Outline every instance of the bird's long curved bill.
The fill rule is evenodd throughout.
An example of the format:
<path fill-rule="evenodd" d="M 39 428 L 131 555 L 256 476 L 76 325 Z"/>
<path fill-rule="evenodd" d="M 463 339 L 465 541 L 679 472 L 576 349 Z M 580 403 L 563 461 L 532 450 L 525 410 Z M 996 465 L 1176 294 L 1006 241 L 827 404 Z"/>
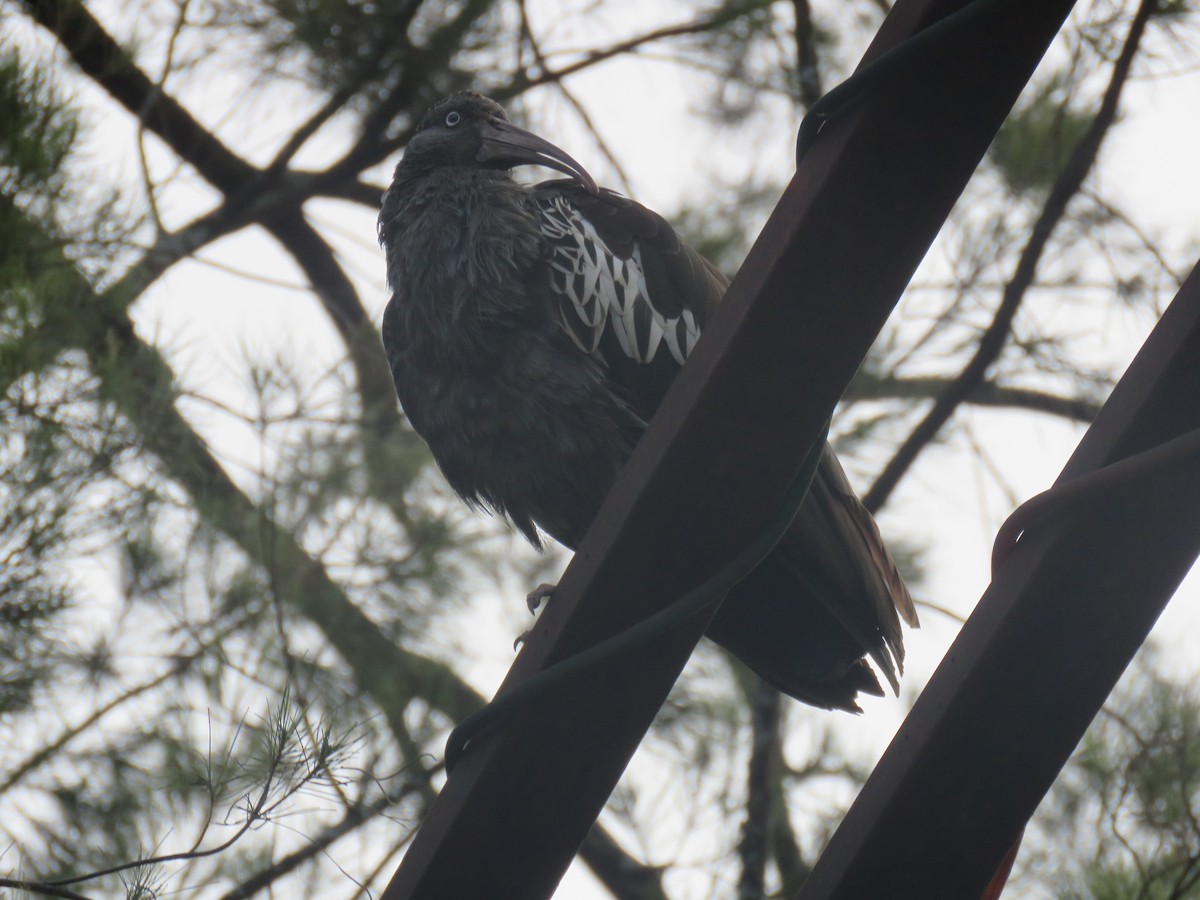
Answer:
<path fill-rule="evenodd" d="M 597 185 L 584 168 L 560 148 L 533 134 L 504 121 L 494 121 L 485 126 L 482 133 L 482 140 L 477 158 L 480 163 L 492 166 L 505 168 L 522 165 L 539 165 L 553 168 L 566 174 L 583 185 L 592 194 L 598 193 Z"/>

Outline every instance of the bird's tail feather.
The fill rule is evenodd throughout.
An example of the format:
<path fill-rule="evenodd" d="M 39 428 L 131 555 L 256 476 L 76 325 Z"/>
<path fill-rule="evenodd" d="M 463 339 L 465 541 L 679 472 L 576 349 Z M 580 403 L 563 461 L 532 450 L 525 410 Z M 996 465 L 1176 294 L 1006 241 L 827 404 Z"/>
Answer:
<path fill-rule="evenodd" d="M 874 520 L 855 495 L 833 451 L 827 443 L 810 494 L 780 545 L 781 560 L 807 589 L 846 630 L 863 651 L 875 661 L 896 694 L 899 688 L 898 676 L 903 673 L 904 649 L 900 618 L 911 627 L 920 627 L 912 598 Z"/>

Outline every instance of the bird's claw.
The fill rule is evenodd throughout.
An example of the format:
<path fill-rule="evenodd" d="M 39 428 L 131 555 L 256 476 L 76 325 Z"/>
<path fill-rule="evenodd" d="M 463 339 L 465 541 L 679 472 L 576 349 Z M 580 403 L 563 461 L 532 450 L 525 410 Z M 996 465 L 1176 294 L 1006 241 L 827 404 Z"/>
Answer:
<path fill-rule="evenodd" d="M 542 583 L 527 594 L 527 605 L 531 614 L 536 615 L 540 606 L 552 596 L 557 586 L 554 584 Z"/>
<path fill-rule="evenodd" d="M 527 605 L 531 614 L 536 615 L 540 606 L 552 596 L 557 586 L 554 584 L 542 583 L 527 594 Z M 533 629 L 529 629 L 517 636 L 513 644 L 514 653 L 526 641 Z"/>

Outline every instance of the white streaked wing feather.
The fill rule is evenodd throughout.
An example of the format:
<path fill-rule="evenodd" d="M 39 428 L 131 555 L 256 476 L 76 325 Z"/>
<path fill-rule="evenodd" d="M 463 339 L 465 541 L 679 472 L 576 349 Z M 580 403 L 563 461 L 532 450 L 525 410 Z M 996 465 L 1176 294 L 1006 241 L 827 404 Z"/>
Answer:
<path fill-rule="evenodd" d="M 552 288 L 560 298 L 560 316 L 564 328 L 578 346 L 588 354 L 596 351 L 606 325 L 611 327 L 621 349 L 629 358 L 645 363 L 652 361 L 660 345 L 665 343 L 674 360 L 682 366 L 699 336 L 699 327 L 692 312 L 685 308 L 679 317 L 664 317 L 650 300 L 639 248 L 635 245 L 631 258 L 623 259 L 612 252 L 590 223 L 560 195 L 553 195 L 542 203 L 542 232 L 554 245 L 551 267 L 560 276 L 552 278 Z M 639 307 L 650 314 L 642 316 L 648 333 L 639 334 L 638 321 Z"/>

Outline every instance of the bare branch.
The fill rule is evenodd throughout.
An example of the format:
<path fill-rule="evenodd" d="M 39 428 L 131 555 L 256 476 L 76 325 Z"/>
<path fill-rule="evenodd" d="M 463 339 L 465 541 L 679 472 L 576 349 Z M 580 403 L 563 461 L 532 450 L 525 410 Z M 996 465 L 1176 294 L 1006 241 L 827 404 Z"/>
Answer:
<path fill-rule="evenodd" d="M 623 850 L 606 830 L 597 823 L 593 826 L 578 854 L 616 900 L 668 900 L 662 881 L 662 868 L 641 864 Z"/>
<path fill-rule="evenodd" d="M 809 0 L 793 0 L 795 21 L 796 65 L 798 80 L 800 105 L 806 110 L 812 107 L 823 94 L 816 42 L 816 33 L 812 19 L 812 13 Z"/>
<path fill-rule="evenodd" d="M 558 90 L 571 106 L 591 133 L 602 154 L 613 168 L 624 191 L 631 196 L 634 192 L 628 175 L 607 143 L 603 138 L 589 113 L 571 90 L 560 80 L 554 83 Z M 537 38 L 533 33 L 527 14 L 526 3 L 519 3 L 522 36 L 526 41 L 540 70 L 544 72 L 549 68 Z"/>
<path fill-rule="evenodd" d="M 31 771 L 39 767 L 76 737 L 109 713 L 129 701 L 177 677 L 198 658 L 200 654 L 194 654 L 184 659 L 178 660 L 166 671 L 152 679 L 126 691 L 95 710 L 77 724 L 64 729 L 57 737 L 49 741 L 11 770 L 0 784 L 0 794 L 5 793 Z"/>
<path fill-rule="evenodd" d="M 1081 192 L 1107 215 L 1119 222 L 1132 233 L 1141 246 L 1154 260 L 1158 268 L 1173 284 L 1176 290 L 1182 285 L 1187 272 L 1177 272 L 1163 255 L 1159 247 L 1128 214 L 1095 192 L 1086 190 Z"/>
<path fill-rule="evenodd" d="M 372 803 L 349 807 L 340 821 L 309 840 L 305 847 L 282 858 L 243 882 L 223 895 L 221 900 L 245 900 L 268 888 L 276 881 L 325 851 L 341 838 L 352 833 L 364 824 L 370 821 L 394 803 L 396 799 L 384 796 Z"/>
<path fill-rule="evenodd" d="M 1120 98 L 1147 23 L 1157 6 L 1157 0 L 1142 0 L 1134 17 L 1095 118 L 1072 152 L 1050 192 L 1004 292 L 992 322 L 979 340 L 975 354 L 893 456 L 863 499 L 864 505 L 874 513 L 882 506 L 921 452 L 977 386 L 983 383 L 988 370 L 1005 348 L 1016 314 L 1035 279 L 1037 268 L 1055 229 L 1065 216 L 1068 204 L 1080 190 L 1097 157 L 1099 149 L 1116 118 Z"/>
<path fill-rule="evenodd" d="M 65 888 L 41 882 L 29 881 L 18 879 L 0 878 L 0 886 L 50 897 L 65 898 L 65 900 L 93 900 L 87 896 Z"/>
<path fill-rule="evenodd" d="M 811 870 L 811 866 L 804 858 L 790 818 L 785 779 L 782 744 L 784 732 L 782 726 L 776 737 L 776 751 L 778 762 L 773 773 L 771 789 L 773 814 L 770 823 L 770 852 L 776 863 L 781 881 L 780 897 L 794 896 Z"/>
<path fill-rule="evenodd" d="M 750 705 L 752 740 L 750 757 L 747 769 L 747 795 L 738 851 L 741 867 L 738 889 L 739 900 L 754 900 L 766 896 L 765 884 L 772 816 L 772 785 L 778 764 L 778 751 L 780 716 L 780 698 L 778 692 L 760 679 L 756 679 L 750 694 Z"/>
<path fill-rule="evenodd" d="M 231 193 L 255 177 L 259 171 L 234 154 L 172 97 L 156 86 L 132 60 L 130 54 L 115 41 L 79 0 L 20 0 L 33 19 L 54 34 L 76 64 L 100 86 L 209 181 L 225 193 Z"/>
<path fill-rule="evenodd" d="M 1081 397 L 1057 395 L 1031 389 L 1002 386 L 986 380 L 972 389 L 963 402 L 986 407 L 1021 409 L 1045 413 L 1083 423 L 1093 422 L 1101 403 Z M 850 402 L 865 400 L 926 400 L 940 397 L 955 383 L 955 379 L 946 377 L 915 377 L 911 378 L 856 379 L 845 397 Z"/>
<path fill-rule="evenodd" d="M 446 665 L 396 646 L 353 602 L 319 562 L 305 553 L 293 535 L 273 520 L 235 485 L 202 439 L 174 407 L 173 373 L 159 352 L 138 337 L 118 296 L 95 294 L 84 278 L 59 254 L 56 261 L 61 272 L 70 272 L 71 291 L 62 291 L 50 309 L 45 331 L 62 341 L 56 351 L 76 346 L 87 354 L 104 393 L 140 432 L 144 449 L 158 458 L 166 473 L 191 495 L 198 514 L 212 527 L 233 541 L 255 564 L 272 573 L 281 598 L 318 627 L 349 668 L 358 683 L 380 708 L 403 753 L 411 760 L 419 758 L 404 720 L 405 709 L 416 698 L 456 722 L 483 705 L 484 699 Z M 597 825 L 581 853 L 606 884 L 658 884 L 659 872 L 627 856 L 612 838 Z M 416 782 L 429 778 L 431 771 L 414 772 Z M 53 896 L 78 897 L 61 891 Z"/>
<path fill-rule="evenodd" d="M 193 497 L 196 511 L 206 522 L 232 540 L 256 564 L 278 574 L 282 597 L 296 610 L 316 624 L 354 672 L 361 687 L 374 698 L 395 732 L 404 732 L 403 713 L 409 701 L 418 696 L 456 721 L 483 704 L 481 697 L 446 666 L 396 647 L 356 606 L 320 563 L 305 552 L 291 533 L 270 518 L 233 482 L 207 445 L 175 408 L 174 373 L 158 351 L 138 338 L 120 296 L 96 295 L 84 278 L 60 255 L 57 262 L 63 272 L 70 272 L 71 291 L 65 291 L 47 309 L 46 332 L 61 340 L 58 350 L 77 347 L 86 353 L 100 382 L 102 392 L 142 434 L 144 449 L 158 458 L 166 473 Z"/>
<path fill-rule="evenodd" d="M 554 83 L 609 59 L 637 51 L 647 45 L 672 38 L 705 33 L 727 25 L 745 14 L 746 10 L 735 4 L 730 5 L 705 18 L 654 29 L 616 43 L 605 48 L 588 51 L 579 59 L 558 69 L 544 71 L 533 77 L 516 77 L 508 89 L 508 94 L 513 95 L 543 84 Z"/>
<path fill-rule="evenodd" d="M 419 51 L 415 48 L 410 51 L 411 65 L 405 67 L 396 83 L 390 86 L 381 102 L 363 118 L 360 128 L 360 136 L 353 147 L 338 161 L 328 168 L 324 174 L 336 181 L 357 175 L 365 169 L 381 162 L 405 144 L 411 132 L 411 127 L 398 135 L 389 133 L 394 120 L 402 113 L 428 97 L 430 87 L 422 79 L 426 72 L 449 69 L 449 60 L 460 45 L 461 39 L 492 6 L 491 0 L 466 0 L 454 20 L 432 35 Z M 454 83 L 452 77 L 449 84 L 442 85 L 438 92 L 443 94 Z M 467 77 L 460 75 L 464 88 Z"/>

